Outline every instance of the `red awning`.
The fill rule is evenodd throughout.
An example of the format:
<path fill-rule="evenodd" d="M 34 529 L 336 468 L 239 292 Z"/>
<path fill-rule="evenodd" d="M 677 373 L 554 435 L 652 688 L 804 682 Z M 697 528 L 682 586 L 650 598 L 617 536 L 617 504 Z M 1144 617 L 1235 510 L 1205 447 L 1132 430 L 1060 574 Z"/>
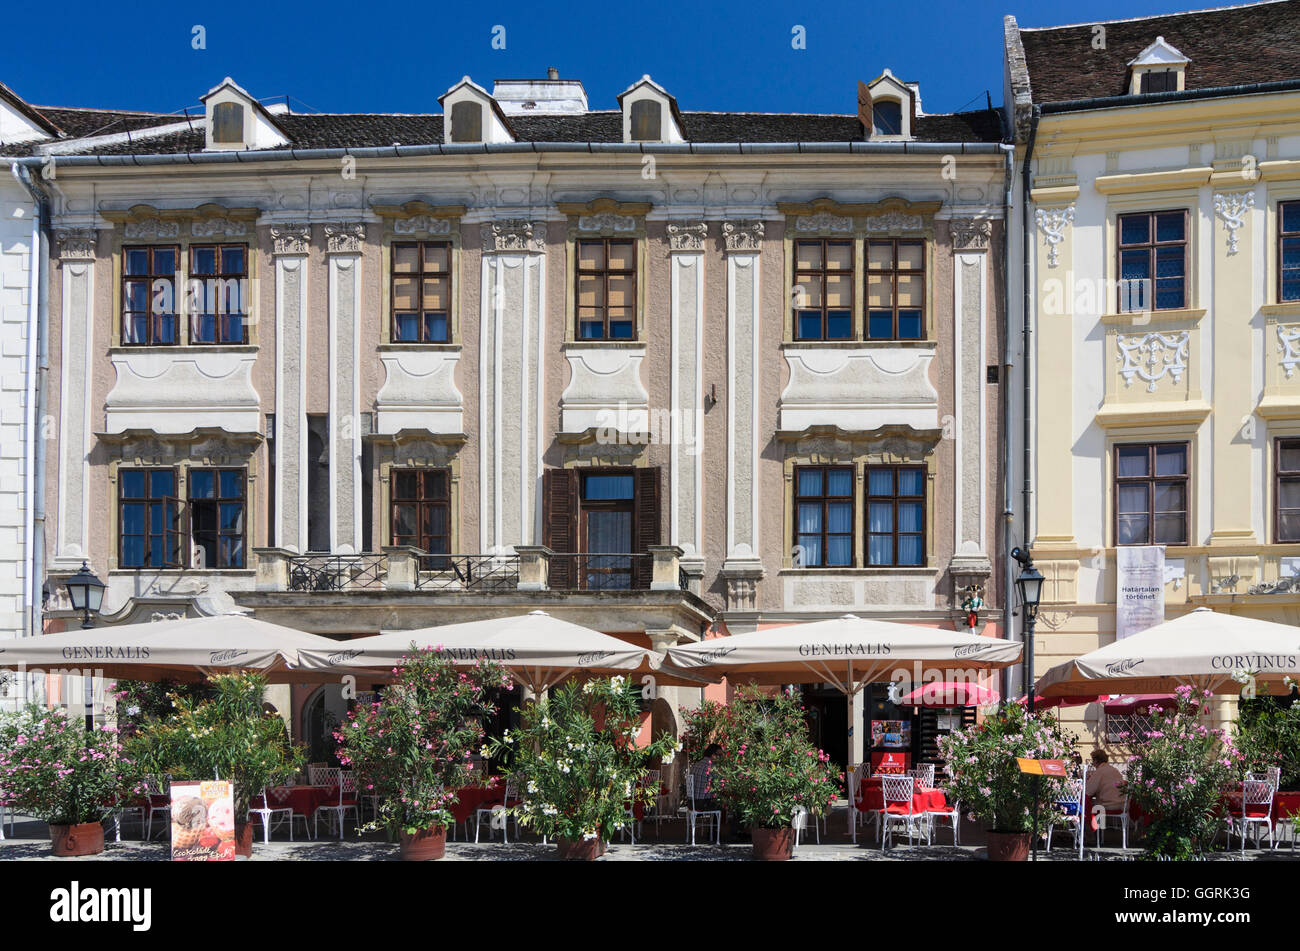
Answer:
<path fill-rule="evenodd" d="M 959 682 L 933 682 L 916 688 L 901 698 L 897 703 L 902 706 L 946 707 L 984 706 L 997 703 L 1001 697 L 998 692 L 973 683 Z"/>
<path fill-rule="evenodd" d="M 1168 709 L 1176 705 L 1176 697 L 1171 694 L 1130 694 L 1118 697 L 1105 703 L 1104 710 L 1109 715 L 1120 715 L 1149 712 L 1149 707 L 1158 706 Z"/>

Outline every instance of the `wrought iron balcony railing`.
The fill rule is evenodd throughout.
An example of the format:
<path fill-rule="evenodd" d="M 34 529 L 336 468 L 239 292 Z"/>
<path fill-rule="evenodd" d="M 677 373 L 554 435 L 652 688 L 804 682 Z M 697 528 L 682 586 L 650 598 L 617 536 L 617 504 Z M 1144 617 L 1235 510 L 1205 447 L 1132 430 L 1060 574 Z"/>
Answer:
<path fill-rule="evenodd" d="M 295 555 L 288 559 L 288 589 L 292 591 L 335 591 L 377 589 L 384 589 L 387 570 L 387 557 L 378 553 L 362 553 L 354 555 L 315 554 Z"/>
<path fill-rule="evenodd" d="M 417 569 L 414 587 L 418 590 L 451 590 L 512 591 L 517 589 L 519 580 L 519 556 L 515 554 L 455 554 L 441 555 L 424 554 L 416 556 Z"/>

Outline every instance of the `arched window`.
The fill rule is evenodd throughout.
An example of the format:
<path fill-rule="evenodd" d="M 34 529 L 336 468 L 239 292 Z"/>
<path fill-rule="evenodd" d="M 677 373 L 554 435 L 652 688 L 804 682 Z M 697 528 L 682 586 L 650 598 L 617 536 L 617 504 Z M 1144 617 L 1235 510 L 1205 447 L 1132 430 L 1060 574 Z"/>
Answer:
<path fill-rule="evenodd" d="M 881 99 L 874 102 L 872 106 L 873 130 L 873 135 L 901 135 L 903 131 L 902 122 L 901 104 L 898 100 L 890 99 Z"/>
<path fill-rule="evenodd" d="M 632 102 L 630 112 L 630 137 L 632 141 L 661 141 L 661 113 L 662 107 L 659 101 L 651 99 L 643 99 Z"/>
<path fill-rule="evenodd" d="M 244 139 L 244 106 L 235 102 L 223 102 L 215 105 L 213 109 L 213 119 L 212 142 L 222 144 L 233 144 L 242 143 Z"/>
<path fill-rule="evenodd" d="M 453 104 L 451 117 L 452 125 L 451 138 L 452 142 L 462 143 L 479 142 L 483 141 L 482 122 L 482 107 L 480 103 L 469 101 L 463 101 Z"/>

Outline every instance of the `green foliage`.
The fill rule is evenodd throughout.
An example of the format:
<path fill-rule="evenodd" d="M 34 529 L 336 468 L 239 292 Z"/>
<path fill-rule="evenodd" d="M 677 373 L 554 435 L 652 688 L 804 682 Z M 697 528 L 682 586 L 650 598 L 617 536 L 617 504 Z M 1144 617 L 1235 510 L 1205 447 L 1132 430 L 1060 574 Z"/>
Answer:
<path fill-rule="evenodd" d="M 693 762 L 701 758 L 704 751 L 713 743 L 722 744 L 731 715 L 728 705 L 715 701 L 705 700 L 697 707 L 683 713 L 684 729 L 682 739 L 688 760 Z"/>
<path fill-rule="evenodd" d="M 382 700 L 352 710 L 336 734 L 339 761 L 357 772 L 359 794 L 381 796 L 378 817 L 366 827 L 386 829 L 391 836 L 402 830 L 410 834 L 429 828 L 453 823 L 453 818 L 447 807 L 457 801 L 456 790 L 471 778 L 471 755 L 482 743 L 485 721 L 497 712 L 490 698 L 494 689 L 513 688 L 509 673 L 497 664 L 482 661 L 470 668 L 458 667 L 431 648 L 418 649 L 412 644 L 412 653 L 405 658 L 395 681 L 383 691 Z"/>
<path fill-rule="evenodd" d="M 1039 806 L 1039 828 L 1043 830 L 1051 819 L 1050 812 L 1063 792 L 1063 781 L 1055 778 L 1035 777 L 1020 771 L 1017 758 L 1044 759 L 1066 759 L 1074 744 L 1074 737 L 1064 733 L 1055 717 L 1048 713 L 1028 713 L 1021 704 L 1006 704 L 981 722 L 939 738 L 939 751 L 953 775 L 945 787 L 949 801 L 959 801 L 962 811 L 982 822 L 988 831 L 1003 833 L 1032 832 L 1036 781 Z"/>
<path fill-rule="evenodd" d="M 86 731 L 84 725 L 61 710 L 48 710 L 32 704 L 20 712 L 0 717 L 0 788 L 5 796 L 1 801 L 17 811 L 60 826 L 96 822 L 109 812 L 114 803 L 143 792 L 139 770 L 131 757 L 125 754 L 113 728 L 101 727 Z"/>
<path fill-rule="evenodd" d="M 176 693 L 171 694 L 174 711 L 170 717 L 154 717 L 141 724 L 136 735 L 128 739 L 128 748 L 149 773 L 190 780 L 226 779 L 234 784 L 236 817 L 246 816 L 250 798 L 260 794 L 264 786 L 279 783 L 294 775 L 306 760 L 300 747 L 292 743 L 282 718 L 262 708 L 266 677 L 250 673 L 213 675 L 210 679 L 212 697 L 199 700 Z"/>
<path fill-rule="evenodd" d="M 152 719 L 164 719 L 172 714 L 174 694 L 195 701 L 211 698 L 215 694 L 209 682 L 181 682 L 166 680 L 155 682 L 121 680 L 107 686 L 115 702 L 115 713 L 119 732 L 124 738 L 135 734 L 142 724 Z"/>
<path fill-rule="evenodd" d="M 1147 849 L 1151 855 L 1177 860 L 1189 860 L 1212 849 L 1213 841 L 1223 826 L 1221 807 L 1223 793 L 1238 782 L 1245 761 L 1227 733 L 1206 727 L 1207 704 L 1212 695 L 1208 690 L 1199 693 L 1184 685 L 1176 691 L 1176 701 L 1157 715 L 1152 729 L 1130 739 L 1132 755 L 1127 770 L 1126 790 L 1147 815 L 1149 822 L 1146 833 Z"/>
<path fill-rule="evenodd" d="M 522 801 L 512 809 L 520 823 L 547 837 L 575 840 L 597 837 L 605 841 L 633 820 L 627 813 L 636 800 L 648 805 L 659 790 L 638 787 L 650 767 L 670 762 L 682 747 L 673 737 L 663 737 L 639 749 L 635 743 L 641 720 L 639 689 L 621 676 L 606 680 L 593 680 L 583 684 L 570 682 L 523 708 L 521 728 L 490 744 L 494 757 L 513 750 L 513 775 Z"/>
<path fill-rule="evenodd" d="M 1242 755 L 1245 769 L 1260 774 L 1272 767 L 1279 767 L 1281 771 L 1280 789 L 1289 790 L 1300 789 L 1300 701 L 1280 706 L 1272 697 L 1263 697 L 1242 705 L 1237 727 L 1236 746 Z"/>
<path fill-rule="evenodd" d="M 817 816 L 825 814 L 838 796 L 842 775 L 830 764 L 828 755 L 814 747 L 809 737 L 803 708 L 791 695 L 766 696 L 755 686 L 743 686 L 737 692 L 725 711 L 715 711 L 712 734 L 723 750 L 712 760 L 710 787 L 743 826 L 776 828 L 789 826 L 798 806 Z"/>

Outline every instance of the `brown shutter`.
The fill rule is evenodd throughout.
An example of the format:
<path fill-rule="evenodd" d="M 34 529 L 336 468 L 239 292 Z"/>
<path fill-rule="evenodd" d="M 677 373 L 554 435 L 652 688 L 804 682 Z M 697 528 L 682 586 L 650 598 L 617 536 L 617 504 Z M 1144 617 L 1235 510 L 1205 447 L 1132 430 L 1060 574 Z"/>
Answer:
<path fill-rule="evenodd" d="M 578 474 L 575 469 L 546 469 L 543 474 L 543 545 L 557 553 L 573 553 L 578 551 L 578 505 L 579 501 Z M 574 559 L 568 558 L 551 559 L 548 580 L 548 587 L 562 590 L 574 588 L 576 578 Z"/>
<path fill-rule="evenodd" d="M 648 590 L 652 579 L 652 559 L 643 556 L 649 546 L 660 545 L 660 467 L 636 469 L 634 533 L 635 552 L 639 557 L 634 560 L 632 585 L 635 590 Z"/>

